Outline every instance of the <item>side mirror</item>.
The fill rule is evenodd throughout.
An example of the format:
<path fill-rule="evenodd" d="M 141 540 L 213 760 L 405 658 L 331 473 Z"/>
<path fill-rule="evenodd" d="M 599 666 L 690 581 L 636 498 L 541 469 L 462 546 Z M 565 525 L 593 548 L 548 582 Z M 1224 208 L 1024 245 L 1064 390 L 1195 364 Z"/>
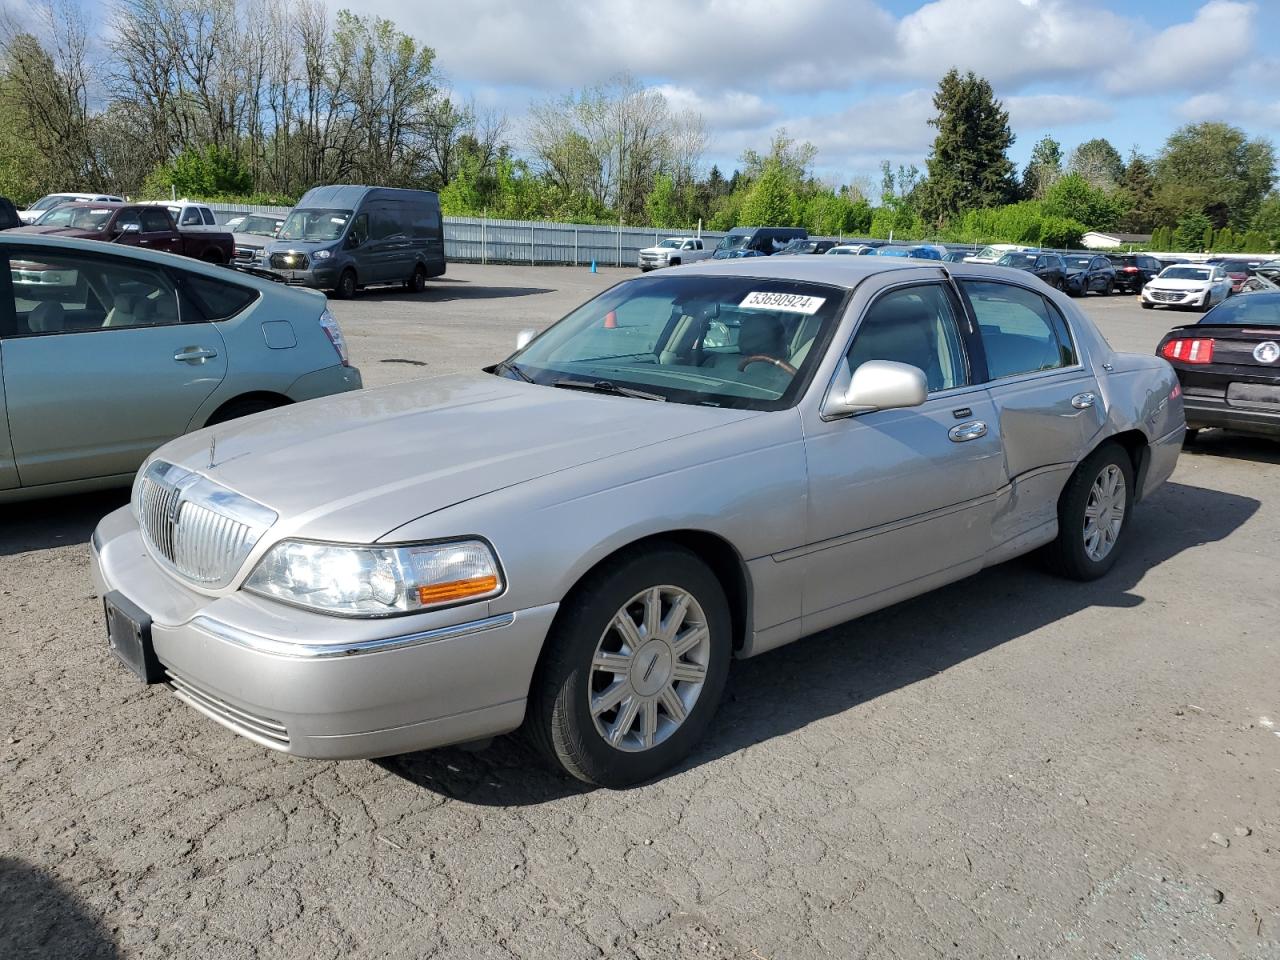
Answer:
<path fill-rule="evenodd" d="M 912 365 L 887 360 L 871 360 L 863 363 L 850 375 L 847 363 L 842 361 L 842 369 L 827 398 L 822 411 L 823 416 L 830 418 L 854 415 L 880 410 L 895 409 L 919 406 L 926 401 L 928 393 L 927 377 L 922 370 Z"/>
<path fill-rule="evenodd" d="M 516 350 L 522 350 L 537 336 L 538 330 L 530 328 L 521 330 L 518 334 L 516 340 Z"/>
<path fill-rule="evenodd" d="M 141 225 L 136 222 L 129 222 L 117 226 L 116 232 L 120 234 L 128 234 L 141 232 Z"/>

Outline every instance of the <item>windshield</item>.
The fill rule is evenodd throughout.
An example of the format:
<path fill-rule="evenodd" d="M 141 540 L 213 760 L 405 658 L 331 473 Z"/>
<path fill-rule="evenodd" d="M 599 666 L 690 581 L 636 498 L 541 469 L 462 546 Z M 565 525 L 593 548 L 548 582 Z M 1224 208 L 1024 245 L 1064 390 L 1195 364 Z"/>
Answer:
<path fill-rule="evenodd" d="M 92 208 L 64 205 L 48 211 L 36 220 L 36 225 L 99 231 L 103 229 L 113 213 L 112 209 Z"/>
<path fill-rule="evenodd" d="M 978 258 L 995 260 L 1002 256 L 1005 251 L 1000 250 L 991 246 L 987 246 L 982 248 L 976 256 Z"/>
<path fill-rule="evenodd" d="M 1092 261 L 1092 257 L 1085 257 L 1077 256 L 1075 257 L 1068 257 L 1064 258 L 1066 265 L 1070 268 L 1078 270 L 1084 270 L 1089 268 Z"/>
<path fill-rule="evenodd" d="M 681 241 L 677 239 L 666 239 L 658 244 L 658 249 L 670 249 L 679 248 L 681 244 Z"/>
<path fill-rule="evenodd" d="M 236 227 L 236 232 L 265 236 L 275 236 L 280 229 L 282 221 L 272 217 L 251 215 L 244 218 Z"/>
<path fill-rule="evenodd" d="M 71 198 L 66 195 L 47 195 L 36 202 L 28 209 L 35 210 L 46 210 L 62 203 L 68 202 Z"/>
<path fill-rule="evenodd" d="M 1253 327 L 1280 327 L 1280 293 L 1252 293 L 1240 296 L 1235 296 L 1223 302 L 1199 319 L 1199 324 Z"/>
<path fill-rule="evenodd" d="M 568 315 L 511 358 L 517 375 L 548 386 L 560 380 L 643 391 L 673 402 L 775 411 L 792 405 L 819 360 L 837 320 L 847 291 L 837 287 L 789 280 L 702 276 L 639 278 L 617 285 Z"/>
<path fill-rule="evenodd" d="M 1205 268 L 1181 267 L 1168 267 L 1160 275 L 1160 279 L 1194 280 L 1199 281 L 1205 281 L 1210 279 L 1210 270 Z"/>
<path fill-rule="evenodd" d="M 328 241 L 340 238 L 353 212 L 349 210 L 319 209 L 296 209 L 290 213 L 278 235 L 281 240 Z"/>
<path fill-rule="evenodd" d="M 722 238 L 716 248 L 717 251 L 729 251 L 736 250 L 744 246 L 749 241 L 749 234 L 731 234 Z"/>
<path fill-rule="evenodd" d="M 1001 257 L 998 262 L 998 265 L 1010 266 L 1022 269 L 1032 269 L 1036 265 L 1037 259 L 1036 254 L 1018 253 L 1009 253 Z"/>

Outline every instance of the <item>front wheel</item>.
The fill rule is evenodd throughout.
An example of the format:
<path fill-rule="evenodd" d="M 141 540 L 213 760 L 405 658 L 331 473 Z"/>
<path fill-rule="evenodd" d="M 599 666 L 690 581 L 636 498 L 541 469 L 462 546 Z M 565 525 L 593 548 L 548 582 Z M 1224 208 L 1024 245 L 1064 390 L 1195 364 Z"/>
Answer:
<path fill-rule="evenodd" d="M 1144 300 L 1141 303 L 1141 309 L 1153 309 L 1155 305 Z"/>
<path fill-rule="evenodd" d="M 410 277 L 406 282 L 406 289 L 412 293 L 422 293 L 425 289 L 427 278 L 425 269 L 420 263 L 415 267 Z"/>
<path fill-rule="evenodd" d="M 1066 288 L 1065 283 L 1061 278 L 1056 278 L 1053 283 L 1054 288 L 1061 292 L 1064 292 Z"/>
<path fill-rule="evenodd" d="M 349 268 L 343 271 L 339 278 L 338 282 L 333 291 L 335 297 L 339 299 L 350 299 L 354 297 L 357 289 L 357 280 L 355 272 Z"/>
<path fill-rule="evenodd" d="M 547 652 L 531 687 L 526 728 L 532 742 L 552 761 L 580 780 L 616 789 L 650 779 L 681 761 L 707 731 L 724 689 L 732 647 L 730 613 L 722 586 L 706 565 L 691 552 L 671 544 L 622 557 L 594 574 L 567 599 L 548 638 Z"/>
<path fill-rule="evenodd" d="M 1108 572 L 1116 561 L 1128 524 L 1134 486 L 1133 467 L 1127 452 L 1115 442 L 1107 442 L 1093 452 L 1077 467 L 1060 496 L 1058 505 L 1059 535 L 1046 549 L 1046 559 L 1055 571 L 1068 578 L 1084 581 L 1094 580 Z"/>

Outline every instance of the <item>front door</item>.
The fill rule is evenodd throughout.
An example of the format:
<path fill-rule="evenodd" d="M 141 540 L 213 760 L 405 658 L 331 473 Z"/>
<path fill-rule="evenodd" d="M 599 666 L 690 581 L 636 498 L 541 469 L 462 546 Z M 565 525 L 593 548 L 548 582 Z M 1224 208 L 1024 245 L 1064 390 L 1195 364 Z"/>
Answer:
<path fill-rule="evenodd" d="M 11 489 L 19 485 L 18 476 L 10 439 L 5 397 L 3 389 L 0 389 L 0 490 Z M 3 386 L 4 356 L 4 341 L 0 338 L 0 386 Z"/>
<path fill-rule="evenodd" d="M 223 380 L 227 369 L 226 349 L 216 325 L 196 317 L 165 270 L 130 258 L 106 255 L 10 249 L 10 256 L 38 263 L 66 283 L 37 285 L 9 282 L 8 271 L 0 288 L 0 334 L 3 338 L 3 376 L 11 443 L 22 487 L 132 473 L 153 449 L 187 430 L 195 412 Z"/>
<path fill-rule="evenodd" d="M 922 589 L 939 578 L 959 577 L 976 570 L 987 547 L 992 503 L 1005 478 L 994 409 L 987 392 L 973 377 L 960 327 L 964 315 L 951 287 L 942 280 L 888 288 L 871 303 L 856 330 L 846 361 L 851 369 L 871 359 L 900 361 L 923 369 L 929 384 L 929 399 L 920 407 L 880 411 L 829 421 L 815 416 L 805 427 L 810 485 L 808 567 L 803 604 L 806 630 L 842 620 L 842 607 L 853 615 L 858 604 L 875 606 L 876 596 L 919 582 Z"/>

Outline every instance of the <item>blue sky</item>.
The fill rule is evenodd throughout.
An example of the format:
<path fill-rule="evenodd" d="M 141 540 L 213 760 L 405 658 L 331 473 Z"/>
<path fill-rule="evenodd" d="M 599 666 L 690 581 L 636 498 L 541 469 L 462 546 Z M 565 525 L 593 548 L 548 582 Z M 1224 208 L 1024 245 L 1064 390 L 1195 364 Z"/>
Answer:
<path fill-rule="evenodd" d="M 500 0 L 329 0 L 329 7 L 383 15 L 437 50 L 439 65 L 458 94 L 509 115 L 516 145 L 529 103 L 626 72 L 666 94 L 672 105 L 702 113 L 709 137 L 707 160 L 730 170 L 745 147 L 764 148 L 778 126 L 817 146 L 819 173 L 844 182 L 875 175 L 880 160 L 922 164 L 932 138 L 930 97 L 939 77 L 952 65 L 986 75 L 1007 105 L 1017 140 L 1011 154 L 1021 169 L 1036 139 L 1049 132 L 1069 148 L 1094 136 L 1105 136 L 1124 154 L 1132 145 L 1152 155 L 1176 126 L 1199 119 L 1229 120 L 1253 134 L 1273 138 L 1280 132 L 1280 0 L 1133 0 L 1109 3 L 1086 0 Z"/>

